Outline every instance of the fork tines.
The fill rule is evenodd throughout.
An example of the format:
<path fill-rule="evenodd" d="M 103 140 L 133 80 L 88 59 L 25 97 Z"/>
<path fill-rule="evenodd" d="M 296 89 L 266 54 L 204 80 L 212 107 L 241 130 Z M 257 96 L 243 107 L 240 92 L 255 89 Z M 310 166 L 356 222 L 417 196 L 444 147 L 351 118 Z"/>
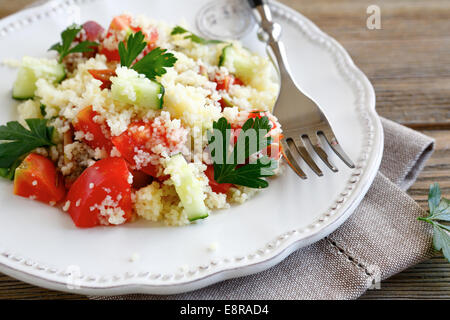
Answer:
<path fill-rule="evenodd" d="M 332 172 L 338 172 L 337 168 L 330 160 L 327 154 L 323 148 L 320 139 L 320 135 L 326 140 L 330 147 L 336 154 L 348 167 L 353 168 L 355 167 L 353 162 L 345 153 L 335 137 L 329 129 L 326 135 L 323 130 L 295 135 L 289 135 L 289 132 L 285 132 L 285 137 L 281 142 L 283 150 L 283 154 L 289 165 L 301 179 L 307 179 L 307 176 L 301 168 L 296 158 L 300 156 L 313 172 L 319 176 L 324 176 L 322 171 L 311 156 L 307 148 L 308 144 L 311 148 Z"/>

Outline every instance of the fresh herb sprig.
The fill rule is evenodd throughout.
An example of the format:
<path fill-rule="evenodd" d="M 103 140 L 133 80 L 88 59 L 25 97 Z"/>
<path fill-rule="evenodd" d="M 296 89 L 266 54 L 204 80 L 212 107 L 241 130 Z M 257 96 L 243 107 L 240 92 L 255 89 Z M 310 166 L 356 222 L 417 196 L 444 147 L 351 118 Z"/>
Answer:
<path fill-rule="evenodd" d="M 144 75 L 150 80 L 154 80 L 157 76 L 161 76 L 167 72 L 166 69 L 174 66 L 177 60 L 177 58 L 171 53 L 167 53 L 167 50 L 157 47 L 151 51 L 140 60 L 134 64 L 131 68 L 137 72 Z M 135 34 L 130 35 L 127 41 L 127 47 L 123 43 L 119 43 L 119 53 L 121 60 L 121 65 L 129 68 L 135 60 L 147 46 L 143 33 L 140 31 Z"/>
<path fill-rule="evenodd" d="M 157 76 L 161 76 L 167 72 L 166 69 L 174 66 L 177 60 L 177 58 L 171 53 L 166 53 L 167 50 L 158 47 L 154 49 L 135 64 L 132 68 L 139 73 L 144 75 L 151 80 L 154 80 Z"/>
<path fill-rule="evenodd" d="M 119 52 L 121 65 L 129 68 L 142 51 L 144 50 L 147 44 L 144 40 L 145 38 L 144 34 L 140 31 L 135 34 L 130 34 L 127 41 L 127 46 L 122 42 L 119 43 Z"/>
<path fill-rule="evenodd" d="M 15 169 L 20 163 L 23 158 L 30 152 L 39 147 L 48 147 L 54 145 L 52 141 L 52 136 L 54 128 L 51 126 L 47 126 L 47 119 L 26 119 L 29 130 L 16 121 L 9 122 L 5 125 L 0 126 L 0 141 L 3 141 L 0 145 L 0 176 L 11 179 L 13 178 Z"/>
<path fill-rule="evenodd" d="M 417 219 L 429 223 L 433 226 L 433 242 L 435 249 L 442 252 L 446 259 L 450 262 L 450 226 L 443 223 L 450 222 L 450 200 L 442 197 L 440 188 L 438 184 L 436 183 L 430 186 L 428 198 L 429 214 L 427 217 L 421 217 Z"/>
<path fill-rule="evenodd" d="M 72 47 L 72 44 L 81 30 L 82 30 L 82 26 L 79 26 L 74 24 L 74 25 L 68 27 L 61 33 L 61 37 L 62 41 L 55 44 L 48 51 L 56 51 L 60 54 L 59 61 L 60 64 L 64 58 L 68 55 L 72 53 L 77 53 L 90 52 L 94 51 L 94 47 L 100 45 L 96 42 L 88 41 L 83 41 Z"/>
<path fill-rule="evenodd" d="M 177 26 L 172 30 L 171 35 L 184 34 L 188 34 L 183 38 L 188 39 L 190 39 L 192 42 L 205 45 L 210 44 L 217 44 L 224 43 L 223 41 L 217 40 L 211 40 L 205 39 L 187 30 L 180 26 Z"/>
<path fill-rule="evenodd" d="M 266 156 L 259 157 L 256 161 L 248 161 L 249 157 L 270 146 L 272 139 L 266 135 L 271 129 L 268 117 L 264 117 L 258 118 L 251 118 L 246 121 L 241 130 L 232 151 L 230 153 L 231 126 L 224 117 L 213 123 L 213 131 L 208 131 L 208 141 L 211 148 L 214 142 L 219 149 L 212 148 L 211 155 L 213 160 L 214 174 L 214 179 L 219 183 L 226 183 L 260 189 L 268 187 L 268 182 L 261 178 L 272 176 L 277 166 L 276 162 Z M 248 130 L 254 130 L 256 141 L 251 139 L 248 134 Z M 216 156 L 216 154 L 220 150 L 222 156 Z M 222 139 L 217 139 L 217 134 L 221 135 Z M 254 142 L 256 145 L 249 145 Z M 218 141 L 222 141 L 220 146 Z M 242 159 L 246 162 L 241 163 Z"/>

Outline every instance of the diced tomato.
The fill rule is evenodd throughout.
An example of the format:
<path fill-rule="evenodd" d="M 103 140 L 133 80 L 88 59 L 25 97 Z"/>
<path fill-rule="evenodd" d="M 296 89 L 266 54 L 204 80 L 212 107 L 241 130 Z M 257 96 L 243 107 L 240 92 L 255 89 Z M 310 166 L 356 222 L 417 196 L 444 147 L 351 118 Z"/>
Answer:
<path fill-rule="evenodd" d="M 123 30 L 132 31 L 130 27 L 132 21 L 132 17 L 127 14 L 122 14 L 122 15 L 114 17 L 110 25 L 107 33 L 106 38 L 114 37 L 116 41 L 118 42 L 117 37 L 117 33 Z M 118 49 L 118 45 L 112 50 L 108 49 L 102 44 L 99 49 L 99 53 L 105 55 L 108 61 L 113 61 L 118 62 L 120 61 L 120 57 Z"/>
<path fill-rule="evenodd" d="M 131 123 L 126 131 L 120 135 L 112 138 L 112 143 L 126 160 L 129 162 L 133 169 L 140 170 L 162 181 L 165 177 L 157 176 L 160 171 L 160 166 L 153 161 L 153 165 L 151 160 L 158 160 L 154 156 L 158 157 L 152 149 L 156 147 L 162 147 L 169 153 L 176 152 L 180 152 L 180 149 L 186 138 L 187 132 L 184 128 L 173 129 L 169 129 L 165 126 L 164 119 L 158 117 L 153 121 L 148 122 L 142 121 L 136 121 Z"/>
<path fill-rule="evenodd" d="M 108 61 L 114 61 L 119 62 L 120 60 L 120 55 L 118 49 L 112 50 L 110 50 L 106 49 L 102 44 L 100 47 L 99 53 L 105 55 Z"/>
<path fill-rule="evenodd" d="M 281 155 L 281 147 L 279 143 L 283 136 L 284 135 L 280 134 L 275 136 L 272 135 L 272 142 L 269 148 L 265 148 L 262 153 L 274 159 L 279 159 Z M 249 112 L 248 119 L 257 118 L 261 118 L 264 116 L 268 116 L 270 123 L 271 127 L 271 131 L 277 127 L 277 123 L 271 119 L 267 112 L 257 110 Z M 233 141 L 236 145 L 239 134 L 241 130 L 241 127 L 232 127 L 233 131 Z"/>
<path fill-rule="evenodd" d="M 114 17 L 109 27 L 109 30 L 124 30 L 129 29 L 132 21 L 132 16 L 131 16 L 127 14 L 124 14 Z"/>
<path fill-rule="evenodd" d="M 145 40 L 147 42 L 147 46 L 143 51 L 143 57 L 147 54 L 155 48 L 156 48 L 156 43 L 159 37 L 157 29 L 152 30 L 149 34 L 143 31 L 140 27 L 132 26 L 132 16 L 124 14 L 114 18 L 110 25 L 107 33 L 106 38 L 110 40 L 116 40 L 112 42 L 117 42 L 117 48 L 119 43 L 119 39 L 123 40 L 124 43 L 126 43 L 126 38 L 124 41 L 122 36 L 118 36 L 121 31 L 125 30 L 129 33 L 136 33 L 140 31 L 144 34 Z M 108 61 L 113 61 L 117 62 L 120 61 L 120 57 L 118 49 L 114 48 L 113 50 L 108 49 L 102 44 L 99 49 L 99 53 L 105 55 Z"/>
<path fill-rule="evenodd" d="M 147 47 L 150 51 L 156 48 L 156 43 L 159 38 L 159 34 L 157 30 L 155 28 L 150 34 L 150 36 L 146 35 Z"/>
<path fill-rule="evenodd" d="M 234 76 L 234 80 L 233 84 L 241 86 L 245 85 L 244 84 L 239 78 L 235 77 Z"/>
<path fill-rule="evenodd" d="M 230 85 L 233 83 L 232 80 L 233 79 L 232 76 L 228 75 L 220 79 L 215 79 L 215 81 L 217 84 L 216 90 L 223 90 L 228 92 Z"/>
<path fill-rule="evenodd" d="M 87 22 L 83 24 L 83 28 L 86 34 L 86 39 L 89 41 L 98 41 L 102 36 L 105 30 L 104 29 L 101 25 L 94 21 L 87 21 Z"/>
<path fill-rule="evenodd" d="M 110 78 L 113 77 L 117 76 L 115 70 L 111 69 L 104 69 L 100 70 L 96 69 L 89 69 L 88 72 L 96 79 L 102 81 L 101 89 L 110 89 L 112 84 Z"/>
<path fill-rule="evenodd" d="M 264 116 L 268 116 L 268 115 L 267 112 L 263 111 L 251 111 L 249 114 L 249 118 L 262 118 Z M 272 121 L 273 120 L 269 117 L 268 117 L 271 125 L 271 129 L 275 129 L 277 126 L 276 122 Z"/>
<path fill-rule="evenodd" d="M 250 112 L 249 113 L 249 118 L 248 116 L 249 120 L 251 118 L 261 118 L 265 115 L 264 112 L 264 111 L 255 110 Z"/>
<path fill-rule="evenodd" d="M 212 190 L 217 193 L 221 193 L 226 194 L 233 185 L 229 183 L 218 183 L 214 178 L 214 169 L 212 165 L 208 165 L 205 174 L 208 178 L 209 180 L 209 184 Z"/>
<path fill-rule="evenodd" d="M 272 136 L 272 141 L 271 145 L 263 150 L 262 149 L 262 153 L 273 159 L 279 159 L 281 156 L 281 146 L 279 143 L 283 136 L 284 135 L 280 134 L 276 136 Z M 263 111 L 253 111 L 249 113 L 249 118 L 261 118 L 264 116 L 268 116 L 267 112 Z M 271 131 L 277 127 L 277 123 L 270 118 L 271 117 L 268 117 L 270 122 L 271 127 Z"/>
<path fill-rule="evenodd" d="M 139 152 L 152 153 L 146 147 L 147 142 L 151 139 L 155 132 L 149 123 L 139 121 L 131 124 L 126 132 L 122 133 L 120 136 L 116 136 L 111 139 L 113 144 L 121 154 L 123 158 L 127 160 L 132 166 L 138 166 L 137 170 L 140 170 L 151 176 L 156 177 L 158 172 L 158 167 L 149 163 L 137 163 L 136 159 L 140 158 Z M 141 159 L 145 162 L 146 159 Z"/>
<path fill-rule="evenodd" d="M 99 115 L 99 114 L 93 110 L 92 105 L 81 110 L 78 114 L 75 120 L 73 121 L 73 125 L 76 131 L 82 131 L 85 135 L 84 142 L 92 148 L 94 149 L 99 148 L 103 148 L 109 153 L 112 148 L 112 144 L 109 138 L 110 134 L 108 125 L 105 123 L 100 123 L 94 118 Z"/>
<path fill-rule="evenodd" d="M 99 161 L 84 171 L 73 184 L 68 193 L 67 198 L 69 207 L 68 211 L 77 227 L 84 228 L 94 227 L 100 225 L 115 225 L 122 224 L 130 220 L 132 216 L 131 186 L 129 178 L 130 174 L 125 160 L 120 158 L 108 158 Z"/>
<path fill-rule="evenodd" d="M 66 192 L 62 175 L 57 171 L 55 166 L 52 161 L 45 157 L 37 154 L 31 153 L 25 158 L 20 166 L 16 169 L 14 183 L 14 194 L 49 204 L 56 204 L 64 198 Z"/>
<path fill-rule="evenodd" d="M 277 160 L 281 158 L 282 153 L 281 144 L 280 146 L 279 142 L 273 142 L 269 147 L 262 150 L 262 153 L 273 159 Z"/>
<path fill-rule="evenodd" d="M 156 46 L 155 44 L 159 37 L 159 33 L 158 33 L 157 29 L 153 29 L 149 34 L 143 31 L 142 28 L 133 26 L 130 25 L 129 27 L 132 32 L 135 33 L 136 33 L 140 31 L 144 34 L 145 40 L 147 42 L 147 46 L 150 51 Z"/>
<path fill-rule="evenodd" d="M 240 133 L 242 129 L 240 128 L 242 127 L 238 127 L 236 128 L 232 127 L 232 132 L 231 132 L 232 134 L 233 144 L 236 144 Z"/>
<path fill-rule="evenodd" d="M 226 76 L 219 78 L 214 79 L 214 80 L 217 84 L 216 90 L 223 90 L 227 92 L 229 91 L 231 85 L 235 84 L 238 85 L 243 85 L 243 82 L 237 78 L 231 75 L 226 75 Z"/>

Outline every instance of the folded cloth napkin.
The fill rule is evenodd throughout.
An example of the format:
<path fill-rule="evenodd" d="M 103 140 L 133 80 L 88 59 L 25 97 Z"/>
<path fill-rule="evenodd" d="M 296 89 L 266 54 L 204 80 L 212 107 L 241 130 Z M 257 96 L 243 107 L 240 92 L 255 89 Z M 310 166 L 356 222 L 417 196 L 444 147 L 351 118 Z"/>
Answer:
<path fill-rule="evenodd" d="M 336 231 L 323 240 L 295 252 L 278 265 L 261 273 L 240 278 L 229 280 L 189 293 L 167 296 L 142 295 L 142 294 L 111 297 L 91 297 L 95 299 L 190 299 L 198 300 L 207 299 L 353 299 L 358 297 L 371 287 L 375 288 L 379 282 L 433 255 L 431 228 L 425 223 L 416 220 L 426 213 L 405 192 L 413 183 L 434 149 L 434 141 L 422 134 L 388 120 L 382 119 L 385 136 L 384 154 L 380 170 L 366 196 L 351 217 Z"/>

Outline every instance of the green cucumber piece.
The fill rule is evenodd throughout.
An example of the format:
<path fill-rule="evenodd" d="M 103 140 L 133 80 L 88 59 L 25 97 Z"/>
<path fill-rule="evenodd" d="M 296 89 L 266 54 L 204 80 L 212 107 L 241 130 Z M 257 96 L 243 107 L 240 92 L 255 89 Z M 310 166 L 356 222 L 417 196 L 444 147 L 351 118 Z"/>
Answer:
<path fill-rule="evenodd" d="M 182 204 L 189 220 L 193 221 L 206 218 L 209 215 L 208 210 L 204 202 L 205 195 L 201 184 L 194 174 L 192 170 L 184 158 L 180 153 L 171 157 L 167 162 L 165 172 L 170 175 L 175 187 L 176 191 L 180 198 Z"/>
<path fill-rule="evenodd" d="M 65 70 L 63 65 L 56 62 L 56 60 L 40 59 L 29 57 L 24 57 L 16 79 L 13 86 L 13 98 L 19 100 L 24 100 L 33 98 L 36 90 L 36 83 L 38 79 L 45 79 L 54 83 L 60 83 L 66 76 Z"/>
<path fill-rule="evenodd" d="M 253 55 L 249 51 L 244 48 L 238 47 L 232 44 L 231 44 L 223 48 L 222 53 L 219 59 L 219 67 L 223 66 L 227 68 L 231 73 L 233 73 L 241 80 L 245 83 L 248 84 L 258 71 L 259 69 L 255 61 Z"/>
<path fill-rule="evenodd" d="M 111 92 L 113 99 L 126 103 L 149 109 L 161 109 L 163 105 L 164 87 L 159 83 L 144 77 L 132 70 L 128 70 L 124 73 L 122 69 L 118 76 L 111 78 L 112 83 Z"/>

